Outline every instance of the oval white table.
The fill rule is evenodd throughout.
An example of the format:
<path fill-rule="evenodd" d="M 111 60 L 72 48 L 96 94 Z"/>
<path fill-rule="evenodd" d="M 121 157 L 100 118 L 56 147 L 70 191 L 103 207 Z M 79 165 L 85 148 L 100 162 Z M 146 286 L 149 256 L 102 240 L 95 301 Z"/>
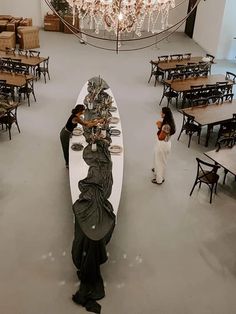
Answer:
<path fill-rule="evenodd" d="M 113 101 L 112 107 L 113 106 L 117 107 L 116 111 L 112 113 L 112 117 L 119 117 L 119 122 L 115 124 L 110 124 L 110 126 L 115 126 L 115 128 L 120 130 L 121 134 L 118 136 L 111 136 L 112 141 L 111 145 L 120 145 L 123 149 L 120 154 L 111 154 L 112 164 L 113 183 L 112 190 L 109 200 L 113 206 L 114 214 L 117 215 L 118 210 L 119 206 L 122 188 L 123 174 L 124 152 L 123 141 L 123 137 L 120 118 L 118 107 L 114 97 L 110 88 L 105 91 L 112 97 Z M 69 174 L 72 203 L 74 204 L 79 197 L 80 192 L 78 186 L 78 182 L 83 179 L 87 177 L 89 167 L 85 162 L 83 158 L 83 151 L 74 151 L 70 148 L 73 143 L 82 143 L 85 148 L 87 144 L 83 135 L 79 136 L 73 135 L 70 140 L 69 153 Z M 82 88 L 79 94 L 77 99 L 76 104 L 83 104 L 84 98 L 88 94 L 87 90 L 87 86 L 88 82 L 86 82 Z"/>

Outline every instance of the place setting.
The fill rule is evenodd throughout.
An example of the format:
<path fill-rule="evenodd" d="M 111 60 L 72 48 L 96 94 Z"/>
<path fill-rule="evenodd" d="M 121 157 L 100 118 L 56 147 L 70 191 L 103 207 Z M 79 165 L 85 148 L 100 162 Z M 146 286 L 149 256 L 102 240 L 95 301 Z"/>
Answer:
<path fill-rule="evenodd" d="M 74 143 L 71 145 L 71 149 L 74 151 L 82 151 L 84 147 L 82 143 Z"/>
<path fill-rule="evenodd" d="M 119 145 L 111 145 L 108 147 L 108 151 L 109 150 L 111 154 L 116 154 L 114 155 L 119 154 L 123 151 L 123 148 Z"/>

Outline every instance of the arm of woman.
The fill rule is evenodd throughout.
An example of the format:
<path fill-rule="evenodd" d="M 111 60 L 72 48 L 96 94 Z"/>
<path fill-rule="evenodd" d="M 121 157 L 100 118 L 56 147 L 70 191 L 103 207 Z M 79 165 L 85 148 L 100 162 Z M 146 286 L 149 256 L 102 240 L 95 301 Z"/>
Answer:
<path fill-rule="evenodd" d="M 158 129 L 160 129 L 162 124 L 162 121 L 156 121 L 156 126 L 157 124 Z"/>
<path fill-rule="evenodd" d="M 166 138 L 170 133 L 170 126 L 168 125 L 163 125 L 159 134 L 158 135 L 158 139 L 161 140 L 165 140 Z"/>

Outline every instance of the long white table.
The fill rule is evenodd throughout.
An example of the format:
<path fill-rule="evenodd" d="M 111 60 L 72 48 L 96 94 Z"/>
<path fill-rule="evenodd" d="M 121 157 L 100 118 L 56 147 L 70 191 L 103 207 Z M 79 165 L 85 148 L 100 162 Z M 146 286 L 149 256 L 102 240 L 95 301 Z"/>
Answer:
<path fill-rule="evenodd" d="M 119 206 L 122 188 L 123 174 L 124 154 L 123 137 L 121 124 L 119 112 L 116 101 L 110 88 L 106 92 L 113 98 L 113 102 L 112 106 L 116 106 L 118 111 L 112 112 L 112 116 L 119 118 L 119 123 L 112 125 L 113 126 L 121 131 L 120 135 L 111 137 L 112 141 L 111 145 L 120 145 L 123 149 L 120 154 L 111 154 L 112 161 L 113 165 L 112 169 L 113 179 L 113 183 L 112 192 L 109 199 L 112 205 L 114 210 L 114 214 L 117 215 L 118 210 Z M 89 166 L 85 162 L 83 158 L 83 151 L 73 151 L 70 146 L 74 143 L 81 143 L 85 147 L 88 145 L 83 135 L 79 136 L 73 135 L 70 141 L 69 156 L 69 174 L 72 203 L 74 204 L 79 197 L 80 192 L 78 186 L 78 182 L 83 179 L 87 177 Z M 88 94 L 87 90 L 87 86 L 88 82 L 86 82 L 80 92 L 77 99 L 76 104 L 83 104 L 84 98 Z"/>

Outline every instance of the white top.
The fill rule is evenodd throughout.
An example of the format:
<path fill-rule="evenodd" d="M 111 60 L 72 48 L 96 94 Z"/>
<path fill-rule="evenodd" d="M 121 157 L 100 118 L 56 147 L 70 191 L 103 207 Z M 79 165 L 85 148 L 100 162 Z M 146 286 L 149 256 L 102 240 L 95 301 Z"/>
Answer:
<path fill-rule="evenodd" d="M 113 98 L 113 102 L 112 106 L 117 107 L 117 111 L 112 112 L 112 116 L 119 118 L 119 122 L 113 125 L 122 132 L 119 136 L 111 136 L 112 141 L 111 145 L 118 145 L 123 148 L 122 152 L 118 154 L 111 154 L 111 157 L 113 165 L 112 167 L 113 181 L 112 191 L 109 200 L 112 205 L 114 210 L 114 214 L 117 215 L 121 195 L 123 176 L 123 160 L 124 152 L 123 141 L 123 137 L 120 119 L 119 113 L 117 105 L 111 90 L 107 88 L 106 92 Z M 72 203 L 74 204 L 79 197 L 80 191 L 78 187 L 78 182 L 83 179 L 87 177 L 89 166 L 85 162 L 83 158 L 83 151 L 73 151 L 70 146 L 74 143 L 81 143 L 85 148 L 88 144 L 83 135 L 79 136 L 72 135 L 72 138 L 70 139 L 69 152 L 69 174 Z M 83 104 L 84 98 L 88 94 L 87 90 L 87 86 L 88 82 L 86 82 L 79 94 L 76 104 Z"/>

